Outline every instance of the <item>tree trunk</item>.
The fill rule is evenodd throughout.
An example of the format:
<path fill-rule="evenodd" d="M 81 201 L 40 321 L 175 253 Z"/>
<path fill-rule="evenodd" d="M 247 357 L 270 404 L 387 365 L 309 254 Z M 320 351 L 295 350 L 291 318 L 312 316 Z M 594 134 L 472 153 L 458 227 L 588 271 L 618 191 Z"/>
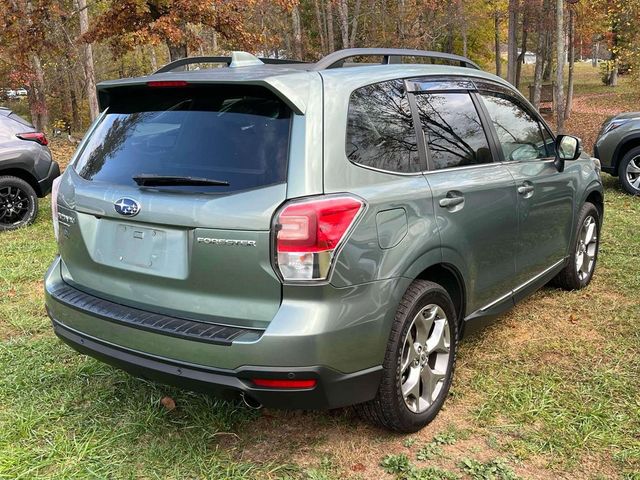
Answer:
<path fill-rule="evenodd" d="M 320 8 L 319 0 L 314 0 L 314 9 L 320 42 L 321 48 L 321 53 L 325 55 L 330 52 L 328 51 L 326 38 L 325 31 L 325 22 L 323 13 Z"/>
<path fill-rule="evenodd" d="M 568 78 L 567 95 L 564 116 L 565 120 L 569 118 L 571 114 L 573 101 L 574 81 L 575 48 L 575 17 L 576 13 L 573 8 L 569 8 L 569 24 L 568 29 L 569 33 L 568 42 L 568 59 L 569 65 Z"/>
<path fill-rule="evenodd" d="M 616 60 L 609 75 L 607 85 L 609 86 L 616 87 L 618 84 L 618 78 L 619 70 L 617 60 Z"/>
<path fill-rule="evenodd" d="M 466 22 L 463 21 L 462 29 L 463 49 L 463 56 L 466 57 L 468 56 L 468 34 Z"/>
<path fill-rule="evenodd" d="M 99 109 L 97 96 L 95 74 L 92 47 L 91 43 L 83 43 L 81 48 L 82 52 L 82 59 L 85 78 L 85 93 L 88 101 L 90 118 L 92 122 L 99 115 Z M 86 0 L 74 0 L 74 7 L 79 11 L 80 34 L 83 35 L 89 30 L 89 23 L 88 10 Z"/>
<path fill-rule="evenodd" d="M 405 0 L 398 0 L 397 26 L 397 31 L 400 45 L 403 46 L 405 42 L 406 35 L 405 31 L 406 13 L 406 7 Z"/>
<path fill-rule="evenodd" d="M 149 52 L 151 66 L 153 71 L 154 72 L 158 70 L 158 65 L 157 58 L 154 45 L 150 45 L 148 48 Z"/>
<path fill-rule="evenodd" d="M 533 97 L 532 102 L 534 107 L 539 110 L 540 106 L 542 81 L 545 51 L 544 53 L 545 35 L 539 27 L 538 32 L 538 38 L 536 48 L 536 60 L 534 76 L 533 93 Z"/>
<path fill-rule="evenodd" d="M 333 52 L 335 49 L 334 19 L 333 10 L 333 5 L 332 0 L 326 0 L 326 15 L 328 47 L 329 47 L 329 53 Z"/>
<path fill-rule="evenodd" d="M 349 28 L 348 5 L 348 0 L 339 0 L 338 6 L 339 20 L 340 31 L 341 35 L 342 47 L 343 49 L 349 48 Z"/>
<path fill-rule="evenodd" d="M 509 0 L 509 5 L 508 9 L 509 13 L 508 34 L 508 54 L 507 77 L 507 81 L 515 85 L 516 75 L 517 49 L 517 28 L 519 13 L 519 0 Z"/>
<path fill-rule="evenodd" d="M 356 38 L 358 26 L 358 20 L 360 12 L 361 0 L 356 0 L 351 25 L 350 43 L 349 41 L 350 48 L 354 48 L 356 42 Z"/>
<path fill-rule="evenodd" d="M 293 48 L 295 59 L 302 60 L 303 56 L 302 39 L 302 35 L 300 13 L 299 6 L 295 5 L 292 9 L 292 13 L 293 35 Z"/>
<path fill-rule="evenodd" d="M 187 48 L 186 44 L 173 44 L 167 41 L 168 48 L 170 57 L 170 61 L 173 61 L 187 57 Z M 175 70 L 184 70 L 184 67 L 181 67 Z"/>
<path fill-rule="evenodd" d="M 518 58 L 516 69 L 516 73 L 515 84 L 516 88 L 520 87 L 521 76 L 522 66 L 525 60 L 526 56 L 528 35 L 528 21 L 526 11 L 523 17 L 522 28 L 522 38 L 521 51 Z"/>
<path fill-rule="evenodd" d="M 44 131 L 48 129 L 49 121 L 49 116 L 46 102 L 44 78 L 40 57 L 35 52 L 31 56 L 31 62 L 33 70 L 33 78 L 30 83 L 30 87 L 28 93 L 28 97 L 32 121 L 36 129 L 40 131 Z"/>
<path fill-rule="evenodd" d="M 500 15 L 497 9 L 494 13 L 494 45 L 495 51 L 496 73 L 497 77 L 502 75 L 502 63 L 500 47 Z"/>
<path fill-rule="evenodd" d="M 566 53 L 564 37 L 564 0 L 556 0 L 556 60 L 557 64 L 556 75 L 556 83 L 555 87 L 556 91 L 555 99 L 556 115 L 556 125 L 558 133 L 563 133 L 564 129 L 564 109 L 565 105 L 564 92 L 564 73 L 565 53 Z"/>

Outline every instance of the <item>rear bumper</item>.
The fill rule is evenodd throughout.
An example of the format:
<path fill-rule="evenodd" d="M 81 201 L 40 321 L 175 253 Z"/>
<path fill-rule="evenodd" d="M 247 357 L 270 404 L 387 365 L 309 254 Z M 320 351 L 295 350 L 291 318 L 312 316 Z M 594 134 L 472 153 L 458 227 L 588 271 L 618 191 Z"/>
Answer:
<path fill-rule="evenodd" d="M 51 161 L 51 165 L 47 174 L 44 178 L 38 181 L 40 197 L 44 197 L 50 193 L 52 186 L 53 182 L 56 178 L 60 176 L 60 169 L 58 163 L 54 161 Z"/>
<path fill-rule="evenodd" d="M 341 407 L 370 400 L 375 394 L 381 377 L 381 366 L 349 374 L 344 374 L 323 366 L 298 368 L 253 367 L 249 366 L 234 370 L 207 368 L 141 353 L 110 344 L 88 336 L 67 327 L 52 317 L 53 328 L 58 337 L 77 351 L 95 358 L 137 376 L 191 390 L 216 393 L 241 393 L 267 407 L 275 408 L 306 409 L 324 409 Z M 309 389 L 268 389 L 255 386 L 251 378 L 264 378 L 313 379 L 317 380 L 316 387 Z"/>
<path fill-rule="evenodd" d="M 61 268 L 65 268 L 59 258 L 51 266 L 45 278 L 45 294 L 47 311 L 52 320 L 56 334 L 75 349 L 139 376 L 194 390 L 242 392 L 268 407 L 317 409 L 334 408 L 368 401 L 376 395 L 381 375 L 385 349 L 396 306 L 410 280 L 396 279 L 340 289 L 327 285 L 315 289 L 306 287 L 286 292 L 278 312 L 265 331 L 247 333 L 227 331 L 210 335 L 202 332 L 202 322 L 180 319 L 135 309 L 107 301 L 74 288 L 62 279 Z M 256 387 L 251 378 L 318 380 L 313 389 L 277 389 Z"/>

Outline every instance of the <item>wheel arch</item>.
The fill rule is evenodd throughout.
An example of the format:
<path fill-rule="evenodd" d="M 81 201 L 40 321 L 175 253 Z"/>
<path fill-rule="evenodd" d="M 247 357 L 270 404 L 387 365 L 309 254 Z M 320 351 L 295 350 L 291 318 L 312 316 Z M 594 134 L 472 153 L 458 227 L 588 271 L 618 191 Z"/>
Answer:
<path fill-rule="evenodd" d="M 616 175 L 619 175 L 619 167 L 622 160 L 627 153 L 633 149 L 640 146 L 640 133 L 633 133 L 626 136 L 618 143 L 614 152 L 613 159 L 613 164 L 614 170 Z"/>
<path fill-rule="evenodd" d="M 423 269 L 416 277 L 416 279 L 427 280 L 438 284 L 446 290 L 451 298 L 455 308 L 458 319 L 459 334 L 460 334 L 466 310 L 466 289 L 463 277 L 459 270 L 453 265 L 443 262 L 431 265 Z"/>
<path fill-rule="evenodd" d="M 11 176 L 22 179 L 29 184 L 35 191 L 37 196 L 40 197 L 42 193 L 40 187 L 37 180 L 31 173 L 26 170 L 19 168 L 11 167 L 13 168 L 4 168 L 4 169 L 0 167 L 0 176 Z"/>
<path fill-rule="evenodd" d="M 583 203 L 589 202 L 595 205 L 600 215 L 600 220 L 602 221 L 604 214 L 604 195 L 600 190 L 596 189 L 592 189 L 589 193 L 588 191 Z"/>

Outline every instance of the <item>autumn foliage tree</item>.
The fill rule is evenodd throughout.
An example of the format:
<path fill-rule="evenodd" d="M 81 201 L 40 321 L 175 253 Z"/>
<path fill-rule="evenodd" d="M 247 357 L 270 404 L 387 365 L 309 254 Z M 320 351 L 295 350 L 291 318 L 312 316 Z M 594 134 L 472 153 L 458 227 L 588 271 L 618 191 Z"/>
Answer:
<path fill-rule="evenodd" d="M 240 48 L 250 49 L 257 39 L 247 31 L 244 21 L 245 15 L 254 2 L 250 0 L 212 0 L 205 2 L 198 0 L 119 0 L 109 2 L 106 10 L 95 19 L 94 25 L 85 36 L 85 42 L 108 40 L 114 52 L 120 54 L 140 45 L 165 43 L 172 61 L 187 56 L 190 47 L 197 47 L 202 42 L 193 27 L 199 25 L 210 27 L 222 37 L 231 41 Z"/>

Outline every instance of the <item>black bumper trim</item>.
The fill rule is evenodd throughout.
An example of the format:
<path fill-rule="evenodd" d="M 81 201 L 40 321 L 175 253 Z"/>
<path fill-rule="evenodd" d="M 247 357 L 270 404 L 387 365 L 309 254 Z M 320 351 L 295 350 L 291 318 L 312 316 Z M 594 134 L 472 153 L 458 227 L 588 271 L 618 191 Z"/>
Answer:
<path fill-rule="evenodd" d="M 54 300 L 68 307 L 101 319 L 152 332 L 191 340 L 221 345 L 231 345 L 234 340 L 246 335 L 250 335 L 252 341 L 259 339 L 263 331 L 254 329 L 247 329 L 185 319 L 149 312 L 119 304 L 90 295 L 66 284 L 62 284 L 49 293 Z"/>
<path fill-rule="evenodd" d="M 41 199 L 42 198 L 49 194 L 51 190 L 53 182 L 56 178 L 60 176 L 60 169 L 58 163 L 52 160 L 49 171 L 46 177 L 38 181 L 39 191 Z"/>
<path fill-rule="evenodd" d="M 347 406 L 371 400 L 376 394 L 382 374 L 382 367 L 378 366 L 354 373 L 345 374 L 324 366 L 302 367 L 279 367 L 247 366 L 232 370 L 219 369 L 171 360 L 116 346 L 84 334 L 68 327 L 58 321 L 49 312 L 56 335 L 74 349 L 137 376 L 191 390 L 222 394 L 238 394 L 243 393 L 266 407 L 296 409 L 327 409 Z M 256 387 L 249 379 L 258 377 L 263 378 L 316 379 L 318 383 L 315 388 L 282 390 Z"/>

